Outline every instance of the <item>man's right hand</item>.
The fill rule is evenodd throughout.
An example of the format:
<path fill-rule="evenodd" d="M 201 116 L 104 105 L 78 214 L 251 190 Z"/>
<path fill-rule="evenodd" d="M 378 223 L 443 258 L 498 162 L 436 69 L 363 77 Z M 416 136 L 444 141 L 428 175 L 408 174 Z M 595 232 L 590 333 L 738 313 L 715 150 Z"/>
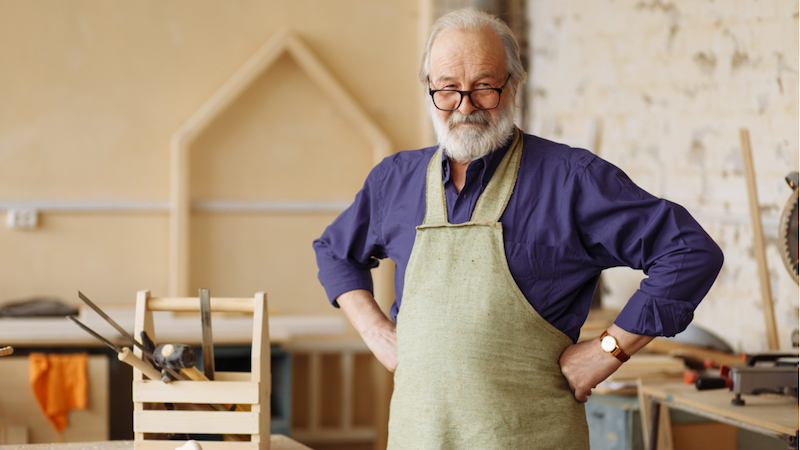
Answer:
<path fill-rule="evenodd" d="M 337 298 L 337 303 L 376 357 L 390 372 L 394 372 L 398 364 L 397 351 L 396 324 L 384 315 L 371 293 L 366 290 L 355 290 L 344 293 Z"/>

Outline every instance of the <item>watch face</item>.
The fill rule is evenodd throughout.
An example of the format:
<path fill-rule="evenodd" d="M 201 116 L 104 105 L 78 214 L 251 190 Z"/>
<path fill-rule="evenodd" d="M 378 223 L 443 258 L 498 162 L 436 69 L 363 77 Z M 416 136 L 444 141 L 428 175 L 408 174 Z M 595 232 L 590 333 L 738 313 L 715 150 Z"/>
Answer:
<path fill-rule="evenodd" d="M 601 347 L 603 351 L 609 352 L 613 351 L 616 347 L 616 341 L 614 337 L 610 336 L 605 336 L 601 341 Z"/>

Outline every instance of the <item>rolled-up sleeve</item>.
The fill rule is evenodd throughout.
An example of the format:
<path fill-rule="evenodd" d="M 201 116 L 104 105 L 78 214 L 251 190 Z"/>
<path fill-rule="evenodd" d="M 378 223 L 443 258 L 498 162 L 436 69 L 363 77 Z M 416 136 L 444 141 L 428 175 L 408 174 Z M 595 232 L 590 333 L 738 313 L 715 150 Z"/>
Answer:
<path fill-rule="evenodd" d="M 681 206 L 649 194 L 637 186 L 620 170 L 606 161 L 597 158 L 586 169 L 580 180 L 574 212 L 578 228 L 592 263 L 601 266 L 626 266 L 643 271 L 647 276 L 622 310 L 615 322 L 619 327 L 634 334 L 654 336 L 672 336 L 684 330 L 692 320 L 695 309 L 708 292 L 722 267 L 723 255 L 719 247 L 690 214 Z"/>
<path fill-rule="evenodd" d="M 379 260 L 386 257 L 380 233 L 381 209 L 380 189 L 378 189 L 381 179 L 381 165 L 372 170 L 361 190 L 356 196 L 354 201 L 324 232 L 321 237 L 313 242 L 319 272 L 318 277 L 325 290 L 330 302 L 337 307 L 336 298 L 346 292 L 358 289 L 373 291 L 371 269 L 378 266 Z"/>

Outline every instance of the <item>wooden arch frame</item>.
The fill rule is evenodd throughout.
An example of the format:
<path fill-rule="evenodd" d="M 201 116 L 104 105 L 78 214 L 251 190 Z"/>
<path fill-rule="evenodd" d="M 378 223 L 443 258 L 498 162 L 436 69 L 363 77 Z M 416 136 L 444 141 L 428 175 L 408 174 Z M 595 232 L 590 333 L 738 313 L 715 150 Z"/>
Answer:
<path fill-rule="evenodd" d="M 190 148 L 196 137 L 284 53 L 291 55 L 301 68 L 357 128 L 372 146 L 375 163 L 391 154 L 392 147 L 390 139 L 365 112 L 355 100 L 294 32 L 288 29 L 282 29 L 267 42 L 202 105 L 196 113 L 173 134 L 170 144 L 170 213 L 169 246 L 169 272 L 168 287 L 170 296 L 187 296 L 189 289 L 190 238 L 190 215 L 191 209 L 190 186 Z"/>

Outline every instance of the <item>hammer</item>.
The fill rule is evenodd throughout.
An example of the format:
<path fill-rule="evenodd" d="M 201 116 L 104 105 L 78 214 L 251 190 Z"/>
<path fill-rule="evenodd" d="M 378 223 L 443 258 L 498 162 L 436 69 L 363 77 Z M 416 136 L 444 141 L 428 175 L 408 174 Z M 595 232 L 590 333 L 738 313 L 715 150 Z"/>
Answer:
<path fill-rule="evenodd" d="M 197 351 L 191 346 L 183 344 L 163 344 L 156 346 L 154 353 L 155 364 L 162 368 L 177 370 L 187 378 L 197 381 L 209 381 L 195 366 L 197 359 Z"/>
<path fill-rule="evenodd" d="M 197 353 L 193 346 L 182 344 L 163 344 L 156 346 L 154 353 L 154 359 L 156 364 L 161 368 L 168 369 L 179 370 L 182 375 L 191 380 L 196 381 L 211 381 L 194 366 L 197 361 Z M 244 411 L 239 405 L 228 405 L 222 409 L 226 411 Z"/>

